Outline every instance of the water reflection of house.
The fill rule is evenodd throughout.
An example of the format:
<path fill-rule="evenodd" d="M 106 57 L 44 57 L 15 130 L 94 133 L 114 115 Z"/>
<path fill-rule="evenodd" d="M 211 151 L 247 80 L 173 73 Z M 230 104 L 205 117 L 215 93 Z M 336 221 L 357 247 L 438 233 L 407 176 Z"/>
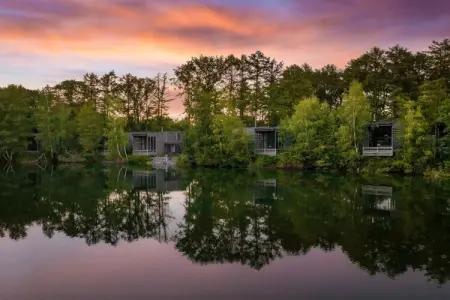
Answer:
<path fill-rule="evenodd" d="M 264 205 L 271 205 L 277 198 L 278 191 L 277 187 L 277 183 L 276 179 L 266 179 L 264 180 L 256 180 L 255 182 L 253 194 L 253 199 L 255 204 Z"/>
<path fill-rule="evenodd" d="M 133 170 L 132 174 L 133 182 L 133 189 L 138 190 L 142 190 L 156 192 L 166 192 L 177 191 L 182 190 L 181 184 L 181 180 L 176 172 L 172 170 L 166 171 L 161 170 L 145 171 L 141 171 Z"/>
<path fill-rule="evenodd" d="M 362 193 L 365 203 L 364 202 L 366 212 L 370 214 L 383 215 L 389 214 L 395 210 L 395 201 L 393 198 L 393 188 L 388 186 L 382 186 L 362 185 Z"/>

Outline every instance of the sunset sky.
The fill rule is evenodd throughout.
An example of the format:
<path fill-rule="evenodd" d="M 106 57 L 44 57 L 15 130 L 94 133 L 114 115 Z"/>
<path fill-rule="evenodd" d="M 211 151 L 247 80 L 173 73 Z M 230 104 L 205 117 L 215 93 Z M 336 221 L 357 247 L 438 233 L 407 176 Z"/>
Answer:
<path fill-rule="evenodd" d="M 161 1 L 149 0 L 0 0 L 0 85 L 20 83 L 30 88 L 36 88 L 70 78 L 80 78 L 86 72 L 104 73 L 113 69 L 120 75 L 128 72 L 140 76 L 151 76 L 160 71 L 171 72 L 175 66 L 196 55 L 236 54 L 251 53 L 258 50 L 287 64 L 307 62 L 316 68 L 331 62 L 342 68 L 349 59 L 356 57 L 372 46 L 388 47 L 398 43 L 414 50 L 424 50 L 434 40 L 450 37 L 450 0 L 237 0 L 165 0 Z"/>

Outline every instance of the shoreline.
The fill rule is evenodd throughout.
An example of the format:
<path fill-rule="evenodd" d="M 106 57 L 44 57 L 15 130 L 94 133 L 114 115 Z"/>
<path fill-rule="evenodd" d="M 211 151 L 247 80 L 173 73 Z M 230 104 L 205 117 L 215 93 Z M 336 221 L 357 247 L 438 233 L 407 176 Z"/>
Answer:
<path fill-rule="evenodd" d="M 408 173 L 392 170 L 394 167 L 389 160 L 377 158 L 365 159 L 356 170 L 350 170 L 312 166 L 308 167 L 286 166 L 279 165 L 275 158 L 270 162 L 257 162 L 262 156 L 258 156 L 252 163 L 245 167 L 195 166 L 177 166 L 177 160 L 178 156 L 169 157 L 163 156 L 154 157 L 140 156 L 129 156 L 130 160 L 108 160 L 108 159 L 96 161 L 80 160 L 60 160 L 57 165 L 90 165 L 94 164 L 111 165 L 116 165 L 146 169 L 175 169 L 186 170 L 205 169 L 230 170 L 228 169 L 257 171 L 258 170 L 283 171 L 320 172 L 324 171 L 334 173 L 345 175 L 347 173 L 352 173 L 360 175 L 383 175 L 412 176 L 437 181 L 450 179 L 450 172 L 438 167 L 429 167 L 422 172 Z M 39 161 L 26 158 L 17 160 L 17 164 L 25 166 L 36 166 L 40 167 L 50 165 L 52 163 L 39 164 Z M 266 158 L 262 157 L 263 161 Z"/>

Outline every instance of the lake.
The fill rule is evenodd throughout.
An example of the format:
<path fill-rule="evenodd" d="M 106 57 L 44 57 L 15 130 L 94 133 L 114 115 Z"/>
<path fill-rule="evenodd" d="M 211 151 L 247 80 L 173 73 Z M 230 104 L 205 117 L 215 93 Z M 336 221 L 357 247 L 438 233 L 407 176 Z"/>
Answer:
<path fill-rule="evenodd" d="M 22 169 L 0 174 L 0 299 L 301 299 L 448 299 L 450 295 L 450 184 L 433 184 L 414 178 L 345 176 L 321 173 L 265 172 L 198 170 L 180 173 L 173 171 L 145 171 L 116 168 L 65 166 L 54 170 Z"/>

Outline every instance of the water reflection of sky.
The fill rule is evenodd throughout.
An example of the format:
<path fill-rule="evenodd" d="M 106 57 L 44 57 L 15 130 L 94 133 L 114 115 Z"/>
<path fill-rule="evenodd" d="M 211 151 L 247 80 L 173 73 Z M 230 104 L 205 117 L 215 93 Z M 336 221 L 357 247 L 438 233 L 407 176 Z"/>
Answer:
<path fill-rule="evenodd" d="M 340 249 L 327 253 L 318 249 L 314 249 L 304 256 L 286 256 L 282 259 L 276 259 L 259 271 L 239 264 L 214 264 L 202 265 L 193 263 L 174 248 L 173 243 L 161 244 L 154 239 L 142 240 L 130 243 L 121 240 L 116 247 L 102 243 L 91 246 L 87 245 L 84 239 L 69 238 L 59 232 L 49 239 L 43 235 L 42 228 L 34 226 L 29 229 L 27 238 L 18 242 L 5 237 L 0 240 L 0 299 L 147 299 L 152 296 L 156 299 L 176 298 L 185 299 L 260 299 L 305 297 L 309 299 L 410 299 L 414 298 L 443 299 L 450 296 L 450 286 L 445 286 L 437 290 L 435 283 L 428 282 L 421 272 L 411 272 L 399 276 L 394 280 L 380 274 L 372 277 L 349 261 L 347 257 Z M 173 234 L 184 215 L 184 192 L 171 192 L 170 212 L 173 217 L 168 229 L 169 237 Z"/>

